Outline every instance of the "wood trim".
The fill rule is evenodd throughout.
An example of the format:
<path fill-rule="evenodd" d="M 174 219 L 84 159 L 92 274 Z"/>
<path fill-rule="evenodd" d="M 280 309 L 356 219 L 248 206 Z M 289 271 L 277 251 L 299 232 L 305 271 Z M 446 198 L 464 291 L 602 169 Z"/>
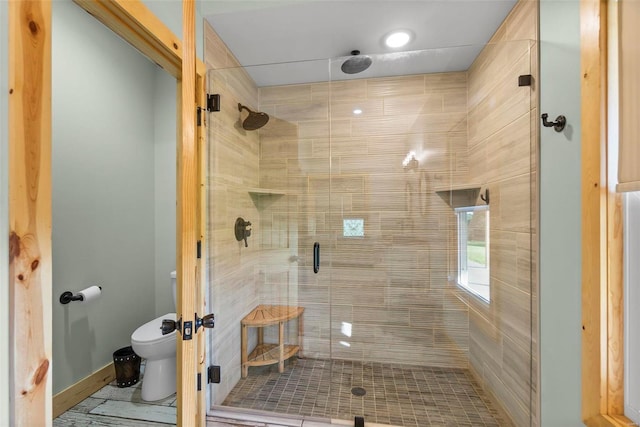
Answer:
<path fill-rule="evenodd" d="M 135 47 L 141 52 L 159 65 L 173 76 L 179 79 L 180 73 L 180 41 L 145 5 L 140 2 L 117 0 L 73 0 L 80 6 Z"/>
<path fill-rule="evenodd" d="M 51 356 L 52 347 L 51 316 L 52 273 L 51 252 L 51 4 L 49 0 L 36 1 L 16 0 L 9 3 L 9 274 L 10 316 L 10 340 L 12 375 L 10 386 L 13 426 L 51 426 L 52 405 Z"/>
<path fill-rule="evenodd" d="M 588 0 L 580 2 L 581 26 L 581 42 L 582 111 L 582 305 L 582 419 L 588 420 L 606 411 L 606 401 L 600 397 L 606 396 L 606 386 L 602 379 L 606 377 L 606 352 L 601 339 L 606 336 L 606 317 L 602 316 L 603 304 L 606 304 L 606 293 L 602 286 L 606 281 L 606 203 L 607 199 L 606 154 L 606 109 L 602 108 L 606 100 L 606 32 L 601 29 L 606 27 L 606 3 L 599 0 Z"/>
<path fill-rule="evenodd" d="M 582 315 L 583 319 L 582 348 L 582 417 L 587 426 L 628 426 L 634 424 L 624 416 L 623 291 L 623 239 L 622 198 L 616 192 L 615 185 L 617 172 L 616 159 L 609 155 L 609 142 L 607 137 L 608 109 L 607 89 L 608 53 L 607 27 L 608 13 L 606 0 L 583 0 L 581 4 L 581 36 L 582 154 Z"/>
<path fill-rule="evenodd" d="M 57 394 L 53 398 L 53 418 L 57 417 L 72 407 L 110 383 L 116 378 L 114 364 L 112 362 L 90 375 Z"/>
<path fill-rule="evenodd" d="M 197 217 L 198 231 L 198 239 L 201 243 L 201 257 L 197 262 L 197 287 L 199 291 L 196 295 L 197 313 L 208 314 L 209 310 L 206 304 L 206 295 L 204 283 L 206 267 L 206 221 L 207 187 L 206 182 L 208 158 L 206 148 L 207 123 L 206 118 L 206 75 L 198 75 L 196 79 L 196 104 L 203 107 L 200 113 L 201 121 L 197 129 L 198 173 L 198 181 L 199 185 Z M 197 354 L 198 362 L 197 371 L 201 376 L 203 391 L 207 385 L 206 364 L 206 340 L 208 333 L 204 330 L 198 335 Z M 198 427 L 204 427 L 206 423 L 206 392 L 199 393 L 197 413 Z"/>
<path fill-rule="evenodd" d="M 195 7 L 194 0 L 182 0 L 183 16 L 183 46 L 180 112 L 181 117 L 180 126 L 182 136 L 178 145 L 178 176 L 177 187 L 178 191 L 177 226 L 178 281 L 178 291 L 177 305 L 178 315 L 183 321 L 193 320 L 196 312 L 196 281 L 197 271 L 196 252 L 197 238 L 200 230 L 197 223 L 199 190 L 196 133 L 196 91 L 195 32 Z M 177 378 L 178 402 L 177 425 L 186 427 L 201 425 L 197 418 L 198 398 L 196 388 L 197 353 L 196 345 L 198 341 L 197 336 L 195 340 L 178 340 L 177 349 Z"/>
<path fill-rule="evenodd" d="M 622 195 L 616 192 L 615 184 L 617 172 L 616 168 L 609 167 L 608 193 L 607 204 L 607 264 L 608 268 L 607 287 L 607 305 L 606 309 L 607 321 L 607 377 L 606 381 L 607 387 L 607 415 L 624 415 L 624 294 L 623 261 L 624 252 Z M 617 158 L 608 157 L 608 164 L 617 163 Z"/>
<path fill-rule="evenodd" d="M 176 78 L 180 80 L 182 71 L 181 66 L 183 53 L 181 40 L 140 1 L 122 0 L 74 0 L 77 4 L 133 46 Z M 196 60 L 196 69 L 199 75 L 203 75 L 207 72 L 203 61 Z"/>

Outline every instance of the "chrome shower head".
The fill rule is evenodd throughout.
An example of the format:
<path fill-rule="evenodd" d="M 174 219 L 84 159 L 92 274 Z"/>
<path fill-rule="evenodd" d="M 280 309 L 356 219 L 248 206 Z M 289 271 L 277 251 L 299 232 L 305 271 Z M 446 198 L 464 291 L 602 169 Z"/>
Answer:
<path fill-rule="evenodd" d="M 353 56 L 349 58 L 342 64 L 341 69 L 345 74 L 356 74 L 365 71 L 372 64 L 372 60 L 369 56 L 361 55 L 359 50 L 354 50 L 350 52 Z"/>
<path fill-rule="evenodd" d="M 265 113 L 261 112 L 255 112 L 239 103 L 238 104 L 238 109 L 240 112 L 244 109 L 248 111 L 249 115 L 247 117 L 242 123 L 243 129 L 251 131 L 256 130 L 261 128 L 267 124 L 269 120 L 269 116 Z"/>

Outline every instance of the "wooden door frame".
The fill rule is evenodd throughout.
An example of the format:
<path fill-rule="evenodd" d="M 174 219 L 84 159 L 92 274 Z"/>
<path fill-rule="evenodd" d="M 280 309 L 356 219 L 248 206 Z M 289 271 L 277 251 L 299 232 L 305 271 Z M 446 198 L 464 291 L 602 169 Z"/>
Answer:
<path fill-rule="evenodd" d="M 582 418 L 587 426 L 629 426 L 634 424 L 624 416 L 624 369 L 623 264 L 622 196 L 615 189 L 618 158 L 612 158 L 607 136 L 608 110 L 607 88 L 608 84 L 608 0 L 582 0 L 580 4 L 581 38 L 582 156 L 582 373 Z"/>
<path fill-rule="evenodd" d="M 52 426 L 51 329 L 52 274 L 51 225 L 51 0 L 16 0 L 9 3 L 9 265 L 11 378 L 10 382 L 12 426 Z M 194 0 L 183 0 L 183 43 L 139 0 L 74 0 L 77 4 L 168 72 L 178 80 L 177 191 L 177 225 L 178 315 L 185 321 L 194 321 L 193 313 L 203 314 L 202 288 L 200 279 L 202 266 L 196 258 L 196 240 L 203 240 L 204 201 L 199 200 L 204 193 L 200 189 L 204 181 L 204 126 L 196 126 L 196 107 L 202 104 L 206 67 L 195 56 L 195 13 Z M 190 341 L 178 340 L 177 349 L 180 362 L 178 368 L 178 426 L 205 426 L 204 393 L 196 393 L 196 372 L 204 373 L 204 333 L 200 329 Z"/>

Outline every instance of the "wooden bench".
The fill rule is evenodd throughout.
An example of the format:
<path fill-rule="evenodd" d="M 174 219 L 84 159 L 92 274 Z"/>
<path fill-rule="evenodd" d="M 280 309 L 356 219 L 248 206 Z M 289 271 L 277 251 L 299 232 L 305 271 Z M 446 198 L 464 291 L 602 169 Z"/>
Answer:
<path fill-rule="evenodd" d="M 241 378 L 247 378 L 249 366 L 261 366 L 279 363 L 278 369 L 281 374 L 284 370 L 284 361 L 297 354 L 302 358 L 303 344 L 303 307 L 270 305 L 259 305 L 241 320 Z M 286 345 L 284 335 L 284 324 L 289 321 L 298 318 L 298 345 Z M 264 343 L 264 334 L 263 327 L 279 324 L 279 339 L 277 344 Z M 248 355 L 248 327 L 258 327 L 258 337 L 257 347 Z"/>

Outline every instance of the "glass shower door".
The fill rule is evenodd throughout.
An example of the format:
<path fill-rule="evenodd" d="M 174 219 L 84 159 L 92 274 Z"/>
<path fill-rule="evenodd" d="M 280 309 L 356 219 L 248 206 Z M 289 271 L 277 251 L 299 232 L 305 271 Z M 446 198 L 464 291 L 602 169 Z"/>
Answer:
<path fill-rule="evenodd" d="M 326 217 L 329 211 L 329 172 L 328 95 L 326 82 L 312 85 L 265 86 L 259 77 L 267 67 L 272 73 L 288 73 L 309 63 L 248 67 L 221 67 L 209 72 L 209 93 L 220 95 L 221 111 L 209 113 L 209 210 L 211 217 L 209 228 L 211 299 L 217 321 L 211 344 L 212 363 L 223 367 L 221 382 L 212 389 L 212 406 L 224 405 L 254 410 L 303 415 L 302 400 L 311 394 L 312 383 L 317 385 L 317 395 L 328 394 L 328 382 L 307 380 L 317 363 L 329 358 L 329 297 Z M 241 219 L 250 232 L 245 241 L 235 237 L 235 224 Z M 304 396 L 295 388 L 298 380 L 306 385 Z M 274 399 L 273 389 L 283 392 Z"/>

